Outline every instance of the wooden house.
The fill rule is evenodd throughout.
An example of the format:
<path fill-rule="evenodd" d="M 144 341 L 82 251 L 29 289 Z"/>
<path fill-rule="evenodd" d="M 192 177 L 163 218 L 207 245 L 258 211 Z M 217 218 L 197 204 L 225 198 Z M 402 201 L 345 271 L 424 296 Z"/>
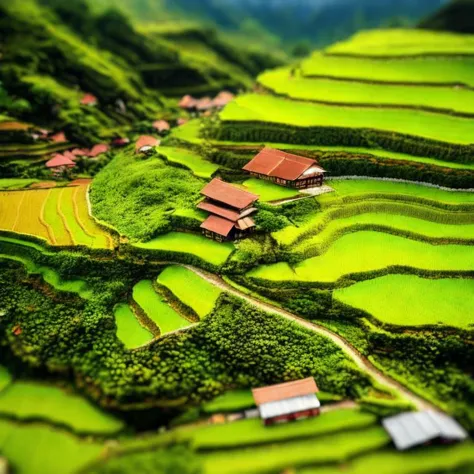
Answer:
<path fill-rule="evenodd" d="M 316 395 L 319 390 L 313 377 L 251 390 L 261 418 L 266 426 L 271 425 L 276 423 L 285 422 L 311 417 L 319 416 L 320 412 L 320 403 Z"/>
<path fill-rule="evenodd" d="M 60 154 L 56 154 L 53 158 L 46 162 L 46 167 L 51 170 L 53 174 L 58 175 L 63 173 L 75 167 L 76 165 L 71 156 L 65 156 Z"/>
<path fill-rule="evenodd" d="M 198 204 L 197 208 L 209 213 L 208 218 L 202 223 L 201 228 L 204 235 L 218 241 L 231 240 L 241 238 L 255 230 L 255 223 L 251 217 L 257 210 L 254 206 L 259 198 L 257 195 L 250 193 L 219 179 L 214 179 L 202 189 L 201 194 L 206 198 Z"/>
<path fill-rule="evenodd" d="M 314 159 L 303 157 L 267 147 L 265 147 L 248 163 L 242 168 L 253 176 L 285 186 L 299 189 L 303 189 L 322 186 L 325 172 L 323 168 L 319 167 Z"/>

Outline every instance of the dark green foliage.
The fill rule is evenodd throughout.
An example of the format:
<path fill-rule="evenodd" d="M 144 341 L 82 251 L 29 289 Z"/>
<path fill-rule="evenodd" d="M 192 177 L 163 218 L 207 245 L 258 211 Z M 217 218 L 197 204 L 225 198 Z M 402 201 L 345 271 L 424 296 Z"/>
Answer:
<path fill-rule="evenodd" d="M 453 0 L 433 15 L 424 20 L 420 23 L 419 27 L 424 29 L 450 31 L 460 33 L 474 33 L 474 0 Z"/>
<path fill-rule="evenodd" d="M 119 232 L 135 240 L 148 240 L 157 235 L 171 230 L 171 217 L 174 210 L 192 208 L 199 195 L 199 191 L 202 187 L 202 182 L 188 171 L 167 166 L 158 158 L 144 158 L 140 155 L 133 155 L 126 150 L 117 155 L 111 163 L 96 176 L 91 191 L 91 199 L 95 215 L 100 219 L 105 221 L 117 228 Z"/>
<path fill-rule="evenodd" d="M 123 474 L 127 473 L 154 474 L 200 474 L 203 472 L 199 462 L 195 456 L 188 448 L 179 445 L 164 449 L 154 450 L 147 452 L 139 452 L 120 457 L 115 457 L 105 463 L 102 463 L 97 467 L 90 470 L 90 474 Z"/>
<path fill-rule="evenodd" d="M 289 223 L 285 217 L 278 215 L 278 213 L 267 210 L 262 209 L 256 214 L 254 219 L 259 229 L 265 232 L 269 232 L 269 233 L 278 231 L 289 225 Z"/>

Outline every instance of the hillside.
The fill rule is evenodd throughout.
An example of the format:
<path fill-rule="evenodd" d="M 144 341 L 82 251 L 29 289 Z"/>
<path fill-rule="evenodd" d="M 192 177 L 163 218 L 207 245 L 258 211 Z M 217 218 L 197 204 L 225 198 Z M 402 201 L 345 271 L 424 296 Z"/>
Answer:
<path fill-rule="evenodd" d="M 420 24 L 420 28 L 435 30 L 449 31 L 461 33 L 474 33 L 474 0 L 452 0 L 450 3 L 442 8 L 437 12 L 421 22 Z"/>

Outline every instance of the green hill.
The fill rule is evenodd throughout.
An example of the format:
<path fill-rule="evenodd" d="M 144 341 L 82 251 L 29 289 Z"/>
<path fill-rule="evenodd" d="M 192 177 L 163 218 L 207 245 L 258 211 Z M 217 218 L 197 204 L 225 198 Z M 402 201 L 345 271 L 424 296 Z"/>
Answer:
<path fill-rule="evenodd" d="M 474 0 L 454 0 L 433 15 L 424 20 L 420 24 L 420 28 L 435 30 L 440 30 L 457 32 L 462 33 L 474 33 Z"/>

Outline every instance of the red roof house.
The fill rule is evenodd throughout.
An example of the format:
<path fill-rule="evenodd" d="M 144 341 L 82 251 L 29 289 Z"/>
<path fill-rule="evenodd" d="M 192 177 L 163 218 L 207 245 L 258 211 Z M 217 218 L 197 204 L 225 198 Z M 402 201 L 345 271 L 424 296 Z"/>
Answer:
<path fill-rule="evenodd" d="M 64 133 L 65 132 L 59 132 L 51 136 L 51 140 L 56 143 L 64 143 L 68 141 Z"/>
<path fill-rule="evenodd" d="M 215 98 L 213 102 L 214 107 L 218 108 L 222 108 L 226 106 L 227 104 L 233 100 L 235 96 L 231 93 L 227 91 L 221 91 Z"/>
<path fill-rule="evenodd" d="M 160 133 L 162 133 L 170 130 L 170 126 L 168 122 L 164 120 L 158 120 L 154 122 L 153 123 L 153 128 L 159 132 Z"/>
<path fill-rule="evenodd" d="M 75 157 L 82 156 L 88 156 L 89 152 L 89 150 L 84 148 L 85 149 L 76 148 L 71 151 L 71 152 Z"/>
<path fill-rule="evenodd" d="M 316 416 L 320 415 L 320 403 L 316 395 L 319 390 L 313 377 L 310 377 L 305 379 L 254 389 L 252 391 L 253 396 L 260 413 L 262 419 L 267 426 L 278 422 L 287 421 Z"/>
<path fill-rule="evenodd" d="M 88 93 L 82 97 L 81 102 L 80 100 L 81 105 L 89 106 L 93 106 L 97 105 L 98 101 L 97 97 L 92 94 Z"/>
<path fill-rule="evenodd" d="M 179 107 L 187 110 L 191 110 L 196 108 L 196 105 L 198 101 L 193 97 L 190 95 L 186 95 L 180 100 L 179 105 Z"/>
<path fill-rule="evenodd" d="M 56 154 L 53 158 L 46 162 L 46 167 L 50 169 L 60 169 L 71 168 L 75 166 L 75 165 L 74 161 L 70 158 L 60 154 Z"/>
<path fill-rule="evenodd" d="M 94 158 L 100 155 L 109 151 L 109 146 L 106 144 L 97 144 L 92 147 L 88 154 L 89 157 Z"/>
<path fill-rule="evenodd" d="M 254 206 L 259 197 L 255 195 L 223 181 L 219 179 L 213 179 L 210 183 L 205 186 L 201 192 L 205 199 L 197 205 L 198 209 L 202 210 L 209 213 L 208 217 L 201 226 L 204 235 L 219 241 L 230 240 L 241 237 L 254 230 L 255 224 L 253 220 L 250 216 L 258 210 Z"/>
<path fill-rule="evenodd" d="M 208 111 L 214 108 L 214 104 L 212 99 L 209 97 L 205 97 L 203 98 L 198 100 L 195 106 L 196 109 L 200 112 Z"/>
<path fill-rule="evenodd" d="M 251 175 L 283 185 L 298 188 L 306 188 L 322 185 L 325 172 L 323 168 L 319 167 L 314 159 L 304 157 L 267 147 L 265 147 L 247 164 L 242 168 L 246 171 L 250 172 Z"/>
<path fill-rule="evenodd" d="M 150 151 L 154 148 L 153 147 L 157 146 L 161 143 L 160 142 L 157 138 L 150 136 L 145 135 L 140 137 L 139 138 L 135 145 L 135 149 L 136 153 L 145 153 Z"/>

